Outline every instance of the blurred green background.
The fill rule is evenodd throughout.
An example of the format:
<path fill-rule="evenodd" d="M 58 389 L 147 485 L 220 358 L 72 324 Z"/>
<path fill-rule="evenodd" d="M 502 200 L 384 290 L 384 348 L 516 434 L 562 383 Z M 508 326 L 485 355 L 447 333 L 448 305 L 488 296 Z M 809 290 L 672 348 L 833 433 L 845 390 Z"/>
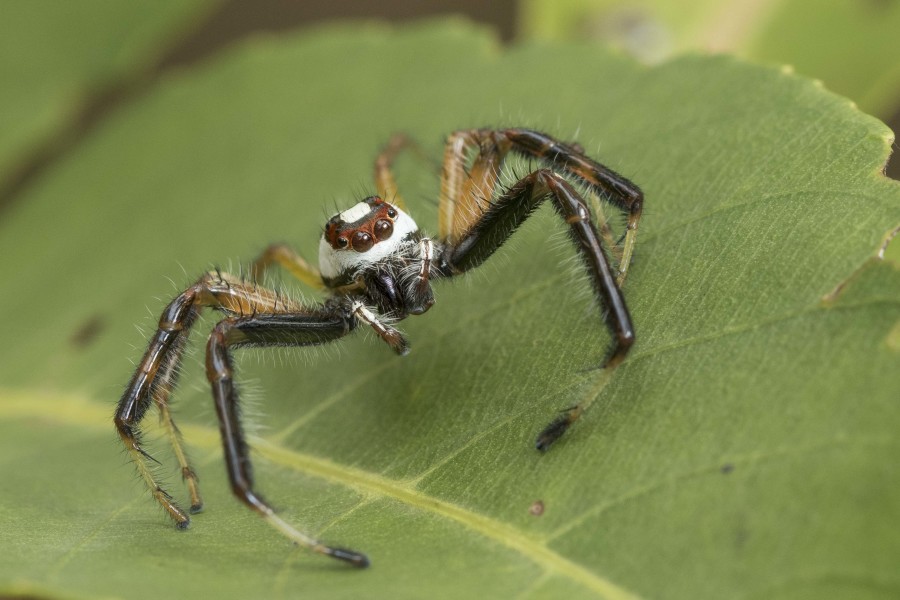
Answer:
<path fill-rule="evenodd" d="M 896 132 L 900 124 L 900 3 L 895 0 L 708 0 L 686 3 L 667 0 L 500 0 L 493 2 L 457 0 L 398 0 L 381 2 L 302 0 L 201 0 L 122 3 L 111 0 L 85 0 L 73 3 L 38 0 L 26 3 L 4 2 L 0 31 L 3 86 L 0 95 L 0 215 L 45 166 L 70 149 L 116 107 L 134 100 L 165 72 L 207 59 L 252 34 L 286 34 L 325 22 L 372 19 L 400 22 L 443 15 L 461 15 L 494 28 L 504 42 L 531 40 L 584 40 L 614 47 L 646 63 L 656 63 L 686 51 L 725 52 L 762 63 L 791 65 L 802 75 L 822 80 L 826 88 L 852 99 L 864 111 L 882 119 Z M 900 174 L 896 160 L 886 171 L 894 178 Z"/>

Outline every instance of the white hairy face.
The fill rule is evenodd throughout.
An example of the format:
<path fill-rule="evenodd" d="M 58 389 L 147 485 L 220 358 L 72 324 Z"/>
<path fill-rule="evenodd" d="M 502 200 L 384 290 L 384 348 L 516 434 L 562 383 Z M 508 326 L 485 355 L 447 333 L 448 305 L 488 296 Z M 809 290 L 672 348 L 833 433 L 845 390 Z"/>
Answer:
<path fill-rule="evenodd" d="M 336 215 L 329 221 L 320 241 L 319 254 L 319 268 L 323 278 L 332 279 L 378 262 L 400 249 L 405 239 L 418 231 L 418 226 L 407 213 L 377 197 L 371 197 Z"/>

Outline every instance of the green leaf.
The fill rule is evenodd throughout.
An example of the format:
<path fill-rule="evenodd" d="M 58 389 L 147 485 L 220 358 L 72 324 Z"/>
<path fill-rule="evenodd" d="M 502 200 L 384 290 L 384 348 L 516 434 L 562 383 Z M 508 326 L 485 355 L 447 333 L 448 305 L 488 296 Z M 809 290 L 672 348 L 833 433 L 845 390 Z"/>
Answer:
<path fill-rule="evenodd" d="M 117 79 L 136 77 L 149 67 L 161 45 L 168 42 L 209 8 L 214 0 L 157 0 L 153 2 L 120 2 L 113 0 L 80 0 L 76 2 L 59 2 L 52 0 L 30 0 L 26 2 L 4 2 L 0 22 L 0 159 L 0 182 L 21 157 L 72 118 L 88 94 Z"/>
<path fill-rule="evenodd" d="M 900 362 L 900 274 L 892 264 L 873 259 L 887 232 L 900 223 L 900 187 L 879 175 L 891 143 L 888 129 L 806 79 L 722 57 L 687 57 L 650 69 L 578 44 L 528 45 L 501 51 L 490 37 L 453 22 L 403 30 L 356 27 L 248 43 L 200 69 L 171 77 L 140 102 L 121 111 L 30 191 L 0 225 L 5 343 L 0 360 L 0 443 L 2 462 L 0 593 L 62 597 L 502 597 L 557 598 L 892 597 L 898 595 L 900 477 L 893 465 L 900 427 L 895 378 Z M 246 351 L 240 362 L 259 487 L 288 520 L 327 540 L 367 551 L 374 566 L 359 572 L 294 548 L 230 496 L 202 364 L 202 341 L 214 318 L 199 325 L 177 397 L 177 415 L 200 474 L 207 507 L 187 532 L 177 532 L 148 498 L 112 431 L 112 409 L 164 303 L 210 266 L 250 260 L 269 241 L 290 241 L 311 258 L 325 217 L 370 190 L 371 160 L 392 131 L 407 131 L 439 158 L 442 136 L 455 129 L 489 124 L 526 125 L 580 141 L 592 155 L 641 184 L 648 200 L 626 293 L 639 336 L 636 348 L 604 388 L 597 367 L 609 340 L 556 216 L 545 207 L 488 263 L 464 281 L 441 283 L 431 312 L 403 322 L 414 351 L 402 360 L 365 334 L 317 351 Z M 405 155 L 397 177 L 419 224 L 435 231 L 437 171 Z M 589 400 L 594 408 L 545 456 L 533 450 L 533 438 L 557 410 Z M 162 438 L 154 447 L 170 490 L 183 502 L 186 494 Z M 539 517 L 529 510 L 540 499 L 546 508 Z"/>
<path fill-rule="evenodd" d="M 900 105 L 900 70 L 896 57 L 900 51 L 900 4 L 893 2 L 846 0 L 768 0 L 764 2 L 717 2 L 708 0 L 686 3 L 667 0 L 643 0 L 627 3 L 616 0 L 524 0 L 522 4 L 522 31 L 525 36 L 544 40 L 581 39 L 601 39 L 644 60 L 656 61 L 687 50 L 729 52 L 751 60 L 793 65 L 801 74 L 822 79 L 828 88 L 857 102 L 863 110 L 888 118 L 893 116 Z"/>

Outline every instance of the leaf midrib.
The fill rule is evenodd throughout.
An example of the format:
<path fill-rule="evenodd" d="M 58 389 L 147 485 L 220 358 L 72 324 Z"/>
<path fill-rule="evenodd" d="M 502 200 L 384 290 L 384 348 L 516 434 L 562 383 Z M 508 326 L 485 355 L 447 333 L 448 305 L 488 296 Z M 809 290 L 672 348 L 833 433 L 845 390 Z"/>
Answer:
<path fill-rule="evenodd" d="M 547 573 L 557 573 L 606 598 L 614 600 L 639 600 L 638 596 L 559 554 L 513 527 L 442 499 L 423 493 L 415 488 L 416 479 L 409 482 L 394 480 L 369 472 L 296 451 L 255 436 L 249 436 L 253 449 L 272 463 L 351 488 L 365 495 L 386 497 L 454 521 L 488 538 L 501 543 L 534 562 Z M 0 388 L 0 419 L 36 417 L 49 418 L 59 423 L 98 430 L 111 428 L 109 408 L 81 396 L 61 395 Z M 215 429 L 198 425 L 184 425 L 179 428 L 194 446 L 211 449 L 219 446 L 219 434 Z"/>

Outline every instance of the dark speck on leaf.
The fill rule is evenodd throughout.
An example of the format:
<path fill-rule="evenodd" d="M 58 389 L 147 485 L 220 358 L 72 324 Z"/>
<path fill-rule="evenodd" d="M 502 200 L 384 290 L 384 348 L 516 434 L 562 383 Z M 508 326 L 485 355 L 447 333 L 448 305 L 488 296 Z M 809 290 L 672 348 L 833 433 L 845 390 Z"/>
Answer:
<path fill-rule="evenodd" d="M 104 329 L 105 325 L 104 321 L 100 315 L 93 315 L 86 320 L 73 334 L 70 338 L 70 343 L 77 348 L 85 348 L 95 341 L 100 332 Z"/>

